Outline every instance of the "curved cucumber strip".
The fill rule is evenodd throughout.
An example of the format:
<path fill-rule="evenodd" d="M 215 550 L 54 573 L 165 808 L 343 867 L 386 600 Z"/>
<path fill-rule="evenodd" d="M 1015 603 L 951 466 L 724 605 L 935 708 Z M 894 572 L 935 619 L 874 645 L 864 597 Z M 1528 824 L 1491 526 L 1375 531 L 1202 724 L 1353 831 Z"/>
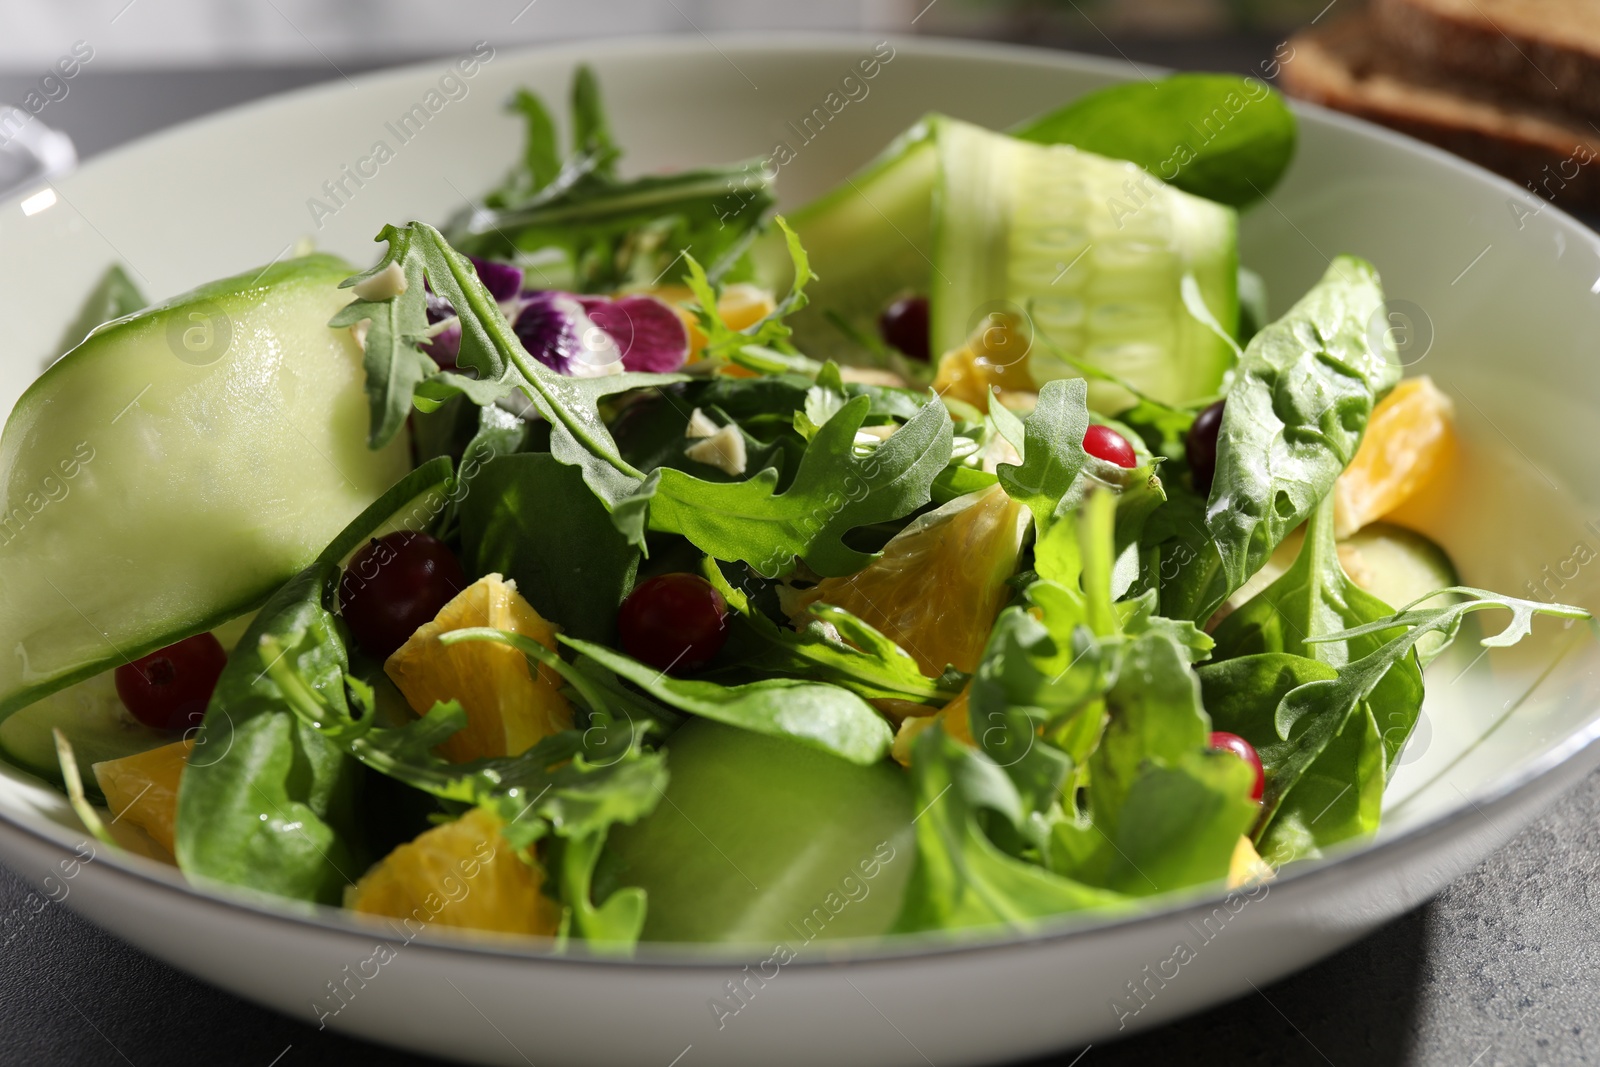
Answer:
<path fill-rule="evenodd" d="M 1050 354 L 1052 344 L 1071 357 L 1113 373 L 1157 400 L 1180 405 L 1215 394 L 1234 355 L 1229 344 L 1185 309 L 1180 289 L 1185 275 L 1192 275 L 1208 309 L 1230 336 L 1237 329 L 1237 215 L 1231 208 L 1170 188 L 1131 163 L 1108 159 L 1070 146 L 1031 144 L 952 119 L 938 120 L 939 185 L 934 208 L 934 275 L 930 284 L 932 349 L 943 353 L 963 343 L 993 311 L 1026 312 L 1049 345 L 1034 342 L 1029 362 L 1036 381 L 1082 376 L 1070 365 Z"/>
<path fill-rule="evenodd" d="M 808 254 L 816 277 L 807 288 L 808 306 L 787 318 L 796 348 L 814 358 L 859 362 L 865 353 L 825 312 L 841 317 L 859 334 L 876 336 L 876 317 L 891 299 L 908 292 L 926 293 L 931 266 L 931 202 L 938 169 L 934 130 L 938 118 L 930 116 L 895 139 L 876 159 L 839 186 L 786 217 Z M 773 228 L 751 248 L 759 279 L 778 293 L 786 290 L 793 276 L 792 263 L 782 234 Z"/>
<path fill-rule="evenodd" d="M 375 453 L 365 447 L 367 416 L 360 349 L 346 330 L 330 330 L 325 323 L 349 298 L 336 287 L 352 268 L 334 256 L 313 255 L 220 281 L 99 329 L 45 372 L 18 401 L 0 439 L 0 717 L 77 681 L 247 612 L 315 557 L 330 537 L 405 472 L 409 464 L 403 439 Z"/>
<path fill-rule="evenodd" d="M 59 728 L 70 742 L 84 787 L 91 799 L 101 800 L 92 765 L 141 753 L 173 742 L 180 735 L 144 726 L 127 711 L 116 690 L 114 670 L 107 670 L 49 695 L 0 721 L 0 758 L 52 783 L 63 784 L 59 758 L 52 731 Z M 214 631 L 220 643 L 231 651 L 249 622 L 249 616 L 243 616 Z"/>

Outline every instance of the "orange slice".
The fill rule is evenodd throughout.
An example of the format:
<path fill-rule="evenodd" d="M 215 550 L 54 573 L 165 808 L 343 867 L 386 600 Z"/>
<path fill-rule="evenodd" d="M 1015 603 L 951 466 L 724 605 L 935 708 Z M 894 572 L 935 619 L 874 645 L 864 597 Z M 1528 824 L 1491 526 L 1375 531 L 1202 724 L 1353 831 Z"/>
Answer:
<path fill-rule="evenodd" d="M 560 917 L 560 906 L 542 894 L 543 871 L 520 855 L 500 835 L 501 820 L 492 813 L 478 807 L 453 822 L 429 829 L 410 842 L 399 846 L 346 891 L 346 907 L 362 913 L 408 920 L 407 925 L 418 924 L 532 935 L 550 935 L 556 931 Z"/>
<path fill-rule="evenodd" d="M 1453 402 L 1425 376 L 1402 381 L 1374 408 L 1358 452 L 1334 486 L 1335 536 L 1344 538 L 1395 510 L 1445 471 L 1456 451 Z"/>
<path fill-rule="evenodd" d="M 442 633 L 483 626 L 515 632 L 554 649 L 557 627 L 543 619 L 516 590 L 514 584 L 493 573 L 477 581 L 446 604 L 432 621 L 419 628 L 385 663 L 385 670 L 417 714 L 425 714 L 437 702 L 458 700 L 466 714 L 468 726 L 439 745 L 438 754 L 453 762 L 520 754 L 542 738 L 572 726 L 571 708 L 560 692 L 560 677 L 544 666 L 532 673 L 525 655 L 505 645 L 486 642 L 468 642 L 447 646 L 437 640 Z"/>
<path fill-rule="evenodd" d="M 939 677 L 949 664 L 969 673 L 976 668 L 994 622 L 1009 593 L 1004 582 L 1015 572 L 1028 512 L 998 486 L 954 500 L 915 520 L 888 542 L 881 556 L 851 577 L 825 579 L 796 598 L 792 616 L 818 601 L 850 611 L 900 645 L 929 677 Z"/>
<path fill-rule="evenodd" d="M 94 764 L 93 772 L 114 821 L 126 822 L 141 828 L 170 854 L 175 853 L 175 829 L 180 781 L 195 740 L 190 738 L 130 756 Z"/>
<path fill-rule="evenodd" d="M 977 747 L 970 729 L 969 704 L 970 683 L 957 696 L 935 714 L 907 718 L 901 722 L 891 748 L 891 756 L 903 766 L 910 766 L 913 745 L 917 736 L 926 729 L 937 723 L 953 738 L 970 747 Z"/>
<path fill-rule="evenodd" d="M 724 287 L 718 295 L 717 310 L 724 323 L 731 329 L 740 330 L 750 327 L 776 310 L 776 300 L 770 291 L 749 283 L 735 283 Z M 708 339 L 698 324 L 697 316 L 688 307 L 696 301 L 693 294 L 686 286 L 668 285 L 645 290 L 673 305 L 685 322 L 689 333 L 689 363 L 698 360 Z"/>
<path fill-rule="evenodd" d="M 987 412 L 990 394 L 997 390 L 1004 394 L 1038 392 L 1030 370 L 1028 340 L 1013 319 L 1000 313 L 993 313 L 971 336 L 964 345 L 945 354 L 940 359 L 933 387 L 938 395 L 963 401 Z"/>

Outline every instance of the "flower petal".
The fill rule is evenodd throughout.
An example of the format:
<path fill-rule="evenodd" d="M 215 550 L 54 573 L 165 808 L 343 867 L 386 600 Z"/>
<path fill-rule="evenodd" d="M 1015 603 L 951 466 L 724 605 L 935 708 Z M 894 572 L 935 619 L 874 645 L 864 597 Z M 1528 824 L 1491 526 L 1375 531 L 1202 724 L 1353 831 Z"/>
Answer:
<path fill-rule="evenodd" d="M 527 351 L 542 363 L 559 373 L 575 376 L 592 376 L 611 373 L 620 368 L 621 354 L 612 337 L 592 321 L 579 298 L 557 291 L 535 291 L 524 294 L 525 302 L 514 323 L 514 329 Z"/>
<path fill-rule="evenodd" d="M 580 297 L 591 320 L 611 337 L 620 353 L 623 368 L 629 371 L 665 373 L 677 370 L 687 359 L 689 348 L 689 332 L 678 312 L 659 298 L 647 295 L 632 295 L 610 300 L 592 297 Z"/>
<path fill-rule="evenodd" d="M 471 257 L 479 278 L 494 300 L 498 303 L 503 303 L 516 297 L 521 293 L 524 280 L 524 271 L 520 268 L 506 263 Z"/>

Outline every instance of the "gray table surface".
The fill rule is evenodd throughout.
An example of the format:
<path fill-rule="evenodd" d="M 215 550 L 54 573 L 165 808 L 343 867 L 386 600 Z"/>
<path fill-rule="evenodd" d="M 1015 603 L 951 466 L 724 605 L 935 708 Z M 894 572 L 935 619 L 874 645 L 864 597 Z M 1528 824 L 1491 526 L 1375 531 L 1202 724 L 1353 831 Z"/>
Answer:
<path fill-rule="evenodd" d="M 1598 773 L 1558 802 L 1543 818 L 1436 899 L 1334 957 L 1285 981 L 1187 1020 L 1127 1040 L 1071 1050 L 1038 1064 L 1084 1067 L 1181 1063 L 1212 1064 L 1449 1065 L 1479 1067 L 1600 1063 L 1600 964 L 1595 887 L 1600 885 L 1600 777 Z M 0 1063 L 99 1065 L 243 1065 L 299 1067 L 377 1060 L 396 1067 L 437 1063 L 317 1031 L 179 973 L 102 932 L 62 907 L 49 907 L 5 950 L 0 962 Z M 74 82 L 71 96 L 51 109 L 51 121 L 73 136 L 85 157 L 166 125 L 274 92 L 327 79 L 332 70 L 308 67 L 224 71 L 88 72 Z M 1139 59 L 1176 66 L 1251 69 L 1256 57 L 1271 54 L 1270 38 L 1120 45 Z M 0 866 L 0 913 L 20 904 L 33 887 Z M 31 79 L 0 75 L 0 102 L 20 98 Z M 1072 44 L 1101 51 L 1090 36 Z"/>

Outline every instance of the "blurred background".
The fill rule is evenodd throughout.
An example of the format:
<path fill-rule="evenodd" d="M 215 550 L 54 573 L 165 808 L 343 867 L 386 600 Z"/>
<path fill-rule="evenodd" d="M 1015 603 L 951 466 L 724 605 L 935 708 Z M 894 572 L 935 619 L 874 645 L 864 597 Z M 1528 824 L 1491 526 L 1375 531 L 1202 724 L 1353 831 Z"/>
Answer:
<path fill-rule="evenodd" d="M 497 48 L 621 34 L 690 34 L 750 30 L 894 32 L 1018 41 L 1080 50 L 1156 64 L 1254 71 L 1291 29 L 1316 16 L 1323 0 L 929 0 L 455 0 L 343 0 L 336 4 L 313 0 L 0 0 L 0 103 L 23 107 L 33 91 L 39 120 L 71 135 L 80 154 L 94 154 L 149 129 L 153 118 L 170 123 L 277 90 L 464 48 L 474 40 L 491 36 Z M 57 64 L 78 42 L 93 55 L 72 78 L 52 77 Z"/>
<path fill-rule="evenodd" d="M 1600 0 L 782 0 L 340 0 L 0 0 L 0 192 L 72 164 L 75 151 L 90 156 L 156 128 L 285 89 L 466 48 L 479 39 L 506 48 L 596 36 L 764 31 L 852 31 L 892 37 L 915 34 L 1015 42 L 1082 51 L 1151 66 L 1227 70 L 1262 78 L 1285 92 L 1391 126 L 1477 161 L 1571 211 L 1600 209 L 1600 168 L 1587 166 L 1600 152 Z"/>

